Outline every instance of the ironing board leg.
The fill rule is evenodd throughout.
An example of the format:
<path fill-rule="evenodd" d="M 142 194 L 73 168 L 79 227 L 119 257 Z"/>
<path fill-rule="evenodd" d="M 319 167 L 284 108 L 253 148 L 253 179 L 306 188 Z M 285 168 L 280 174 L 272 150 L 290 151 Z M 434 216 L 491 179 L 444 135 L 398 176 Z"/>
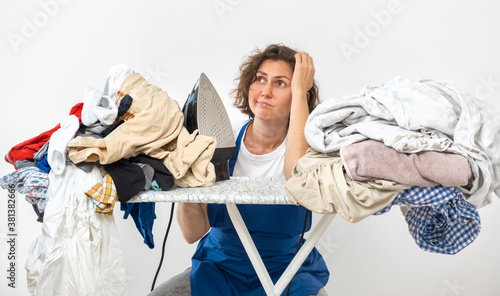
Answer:
<path fill-rule="evenodd" d="M 273 291 L 274 285 L 260 256 L 240 214 L 235 204 L 226 204 L 229 215 L 244 247 L 255 270 L 262 284 L 267 295 L 275 295 Z"/>
<path fill-rule="evenodd" d="M 335 216 L 336 215 L 323 215 L 319 222 L 314 228 L 308 237 L 306 241 L 301 247 L 295 256 L 279 279 L 274 287 L 274 295 L 280 295 L 284 290 L 305 260 L 328 227 Z"/>
<path fill-rule="evenodd" d="M 324 215 L 312 231 L 304 244 L 300 249 L 288 266 L 276 284 L 274 285 L 267 271 L 240 214 L 235 204 L 226 204 L 230 217 L 244 247 L 249 257 L 251 262 L 254 267 L 267 295 L 272 295 L 277 296 L 281 294 L 307 257 L 328 227 L 335 215 Z"/>

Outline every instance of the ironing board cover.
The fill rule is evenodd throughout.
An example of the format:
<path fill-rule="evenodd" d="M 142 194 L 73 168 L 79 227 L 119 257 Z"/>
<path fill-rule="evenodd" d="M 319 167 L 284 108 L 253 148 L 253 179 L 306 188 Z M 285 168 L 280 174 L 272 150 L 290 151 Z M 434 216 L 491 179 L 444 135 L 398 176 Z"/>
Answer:
<path fill-rule="evenodd" d="M 177 188 L 166 191 L 145 191 L 134 197 L 128 202 L 177 202 L 200 203 L 217 203 L 224 204 L 228 203 L 239 204 L 292 204 L 287 197 L 284 188 L 286 181 L 280 178 L 248 177 L 231 177 L 230 180 L 220 181 L 213 186 L 208 187 L 186 188 Z"/>

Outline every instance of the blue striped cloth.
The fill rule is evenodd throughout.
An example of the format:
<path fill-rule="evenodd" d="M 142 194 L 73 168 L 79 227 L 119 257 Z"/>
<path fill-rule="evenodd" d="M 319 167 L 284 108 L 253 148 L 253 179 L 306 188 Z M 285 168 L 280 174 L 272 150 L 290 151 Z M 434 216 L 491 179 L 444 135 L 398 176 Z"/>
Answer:
<path fill-rule="evenodd" d="M 419 247 L 426 251 L 444 254 L 455 254 L 474 241 L 481 229 L 480 218 L 476 207 L 465 201 L 463 194 L 455 187 L 444 187 L 440 186 L 432 187 L 420 187 L 416 186 L 402 191 L 398 195 L 390 205 L 375 214 L 379 215 L 387 212 L 395 205 L 410 207 L 405 217 L 408 224 L 410 233 Z"/>

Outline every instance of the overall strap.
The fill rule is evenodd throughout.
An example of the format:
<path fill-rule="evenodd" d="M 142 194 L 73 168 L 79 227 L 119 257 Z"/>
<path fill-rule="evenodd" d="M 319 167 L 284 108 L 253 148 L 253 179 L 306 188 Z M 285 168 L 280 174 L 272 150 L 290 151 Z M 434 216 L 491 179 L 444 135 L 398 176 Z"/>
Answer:
<path fill-rule="evenodd" d="M 243 125 L 239 132 L 238 136 L 236 140 L 236 152 L 231 158 L 228 163 L 230 176 L 234 175 L 233 174 L 234 169 L 235 165 L 238 155 L 244 133 L 247 126 L 251 121 L 251 120 L 249 121 Z"/>

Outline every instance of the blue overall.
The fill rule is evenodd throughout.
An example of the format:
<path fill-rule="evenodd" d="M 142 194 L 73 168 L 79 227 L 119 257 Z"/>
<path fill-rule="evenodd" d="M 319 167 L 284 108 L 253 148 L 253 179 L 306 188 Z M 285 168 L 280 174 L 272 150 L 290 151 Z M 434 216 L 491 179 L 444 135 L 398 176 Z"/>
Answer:
<path fill-rule="evenodd" d="M 265 295 L 265 292 L 237 234 L 224 204 L 208 204 L 208 213 L 211 230 L 200 241 L 196 251 L 192 258 L 192 270 L 190 275 L 192 295 L 213 295 L 221 296 L 240 295 L 244 296 Z M 273 282 L 276 283 L 292 259 L 298 244 L 304 223 L 305 216 L 307 211 L 303 206 L 287 205 L 237 205 L 239 210 Z M 320 289 L 326 285 L 329 277 L 329 271 L 320 253 L 314 248 L 292 280 L 289 295 L 303 296 L 308 295 L 316 295 Z M 243 134 L 247 124 L 242 128 L 236 140 L 237 152 L 239 150 Z M 232 175 L 238 152 L 230 162 L 230 171 Z M 311 228 L 311 214 L 308 219 L 306 231 Z"/>

